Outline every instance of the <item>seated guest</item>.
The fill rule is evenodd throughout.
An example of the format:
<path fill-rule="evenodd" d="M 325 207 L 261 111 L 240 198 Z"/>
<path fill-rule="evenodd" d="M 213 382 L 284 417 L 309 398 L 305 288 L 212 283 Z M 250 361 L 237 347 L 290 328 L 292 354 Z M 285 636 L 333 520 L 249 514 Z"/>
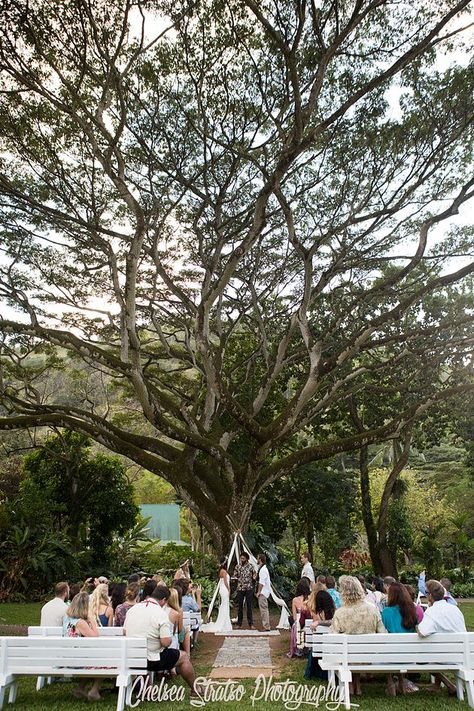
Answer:
<path fill-rule="evenodd" d="M 90 598 L 90 602 L 91 614 L 99 626 L 104 627 L 109 627 L 113 626 L 113 610 L 108 593 L 108 584 L 100 583 L 95 589 Z"/>
<path fill-rule="evenodd" d="M 195 612 L 199 612 L 201 609 L 201 587 L 193 584 L 191 580 L 187 580 L 182 582 L 184 592 L 182 599 L 182 607 L 183 611 Z"/>
<path fill-rule="evenodd" d="M 410 596 L 404 585 L 395 581 L 389 587 L 387 604 L 381 613 L 382 621 L 386 629 L 390 633 L 413 633 L 416 631 L 417 619 L 416 609 Z M 400 682 L 403 686 L 403 690 L 408 693 L 416 692 L 419 689 L 411 682 L 400 675 Z M 391 673 L 388 677 L 387 693 L 392 696 L 396 696 L 396 687 Z"/>
<path fill-rule="evenodd" d="M 191 580 L 185 579 L 176 582 L 181 582 L 183 592 L 182 601 L 181 603 L 183 612 L 199 612 L 201 609 L 201 587 L 193 584 Z M 193 644 L 198 640 L 199 629 L 193 629 Z"/>
<path fill-rule="evenodd" d="M 466 627 L 463 615 L 459 608 L 445 600 L 445 590 L 439 581 L 433 580 L 429 580 L 426 584 L 426 588 L 429 607 L 425 610 L 423 619 L 418 625 L 418 633 L 422 638 L 437 632 L 466 632 Z"/>
<path fill-rule="evenodd" d="M 123 627 L 126 615 L 129 609 L 139 602 L 140 588 L 139 582 L 132 582 L 127 585 L 124 595 L 125 599 L 123 603 L 119 604 L 115 610 L 114 623 L 114 627 Z"/>
<path fill-rule="evenodd" d="M 365 592 L 359 580 L 352 576 L 340 576 L 339 583 L 342 601 L 342 606 L 335 611 L 330 628 L 331 633 L 361 634 L 380 633 L 387 632 L 382 622 L 380 613 L 375 604 L 367 601 Z M 361 695 L 360 678 L 359 674 L 353 674 L 353 679 L 351 693 Z"/>
<path fill-rule="evenodd" d="M 387 594 L 385 591 L 384 584 L 382 579 L 378 577 L 374 577 L 373 582 L 374 594 L 378 608 L 381 611 L 386 604 L 387 600 Z"/>
<path fill-rule="evenodd" d="M 325 586 L 326 586 L 326 576 L 321 574 L 322 575 L 318 575 L 315 582 L 319 583 Z"/>
<path fill-rule="evenodd" d="M 178 588 L 172 588 L 170 591 L 170 596 L 164 609 L 166 610 L 171 624 L 173 625 L 173 640 L 170 648 L 174 648 L 178 649 L 183 648 L 189 655 L 191 648 L 189 630 L 184 626 L 183 613 L 181 603 L 180 592 Z"/>
<path fill-rule="evenodd" d="M 438 632 L 466 632 L 466 627 L 463 615 L 459 608 L 445 600 L 445 589 L 439 581 L 433 580 L 429 580 L 426 584 L 426 591 L 429 607 L 425 610 L 423 619 L 418 625 L 417 629 L 418 633 L 422 638 Z M 435 675 L 435 684 L 430 688 L 434 691 L 439 691 L 442 683 L 447 687 L 450 693 L 456 693 L 456 689 L 453 683 L 440 673 Z"/>
<path fill-rule="evenodd" d="M 75 583 L 69 586 L 69 595 L 68 602 L 71 602 L 74 597 L 80 592 L 82 587 L 80 583 Z"/>
<path fill-rule="evenodd" d="M 138 573 L 134 573 L 129 576 L 128 581 L 129 585 L 131 583 L 139 583 L 140 581 L 140 576 Z"/>
<path fill-rule="evenodd" d="M 63 636 L 68 637 L 98 637 L 98 631 L 96 623 L 94 619 L 90 614 L 90 601 L 88 592 L 80 592 L 74 598 L 70 604 L 67 613 L 63 619 Z M 96 680 L 88 692 L 86 690 L 86 680 L 79 682 L 77 687 L 73 690 L 73 695 L 77 698 L 86 698 L 91 701 L 96 701 L 102 699 L 99 693 L 100 687 L 100 680 Z"/>
<path fill-rule="evenodd" d="M 441 578 L 440 580 L 440 584 L 444 586 L 445 591 L 444 600 L 450 604 L 455 605 L 457 606 L 457 602 L 452 595 L 450 591 L 451 585 L 451 581 L 447 578 Z"/>
<path fill-rule="evenodd" d="M 116 610 L 118 606 L 125 602 L 125 594 L 127 586 L 125 583 L 116 583 L 113 588 L 112 592 L 110 594 L 111 603 L 114 615 L 115 617 Z"/>
<path fill-rule="evenodd" d="M 314 632 L 319 625 L 329 626 L 333 618 L 336 609 L 334 601 L 328 591 L 320 591 L 316 594 L 315 603 L 315 613 L 311 627 Z M 309 650 L 308 659 L 304 676 L 306 679 L 315 678 L 327 680 L 328 676 L 327 671 L 322 670 L 320 666 L 317 658 L 312 656 L 311 650 Z"/>
<path fill-rule="evenodd" d="M 378 605 L 380 610 L 383 610 L 387 603 L 388 599 L 388 592 L 391 584 L 396 582 L 395 578 L 391 576 L 385 576 L 383 579 L 383 587 L 385 596 L 380 598 Z"/>
<path fill-rule="evenodd" d="M 326 576 L 326 583 L 327 591 L 331 596 L 334 602 L 336 609 L 340 607 L 342 603 L 341 602 L 341 597 L 339 593 L 336 589 L 336 582 L 334 576 Z"/>
<path fill-rule="evenodd" d="M 152 579 L 150 579 L 145 582 L 141 591 L 140 597 L 140 601 L 143 601 L 150 597 L 156 587 L 156 582 Z"/>
<path fill-rule="evenodd" d="M 372 590 L 368 589 L 365 578 L 364 576 L 360 574 L 356 576 L 360 583 L 365 593 L 367 601 L 376 606 L 377 606 L 377 599 L 375 595 Z"/>
<path fill-rule="evenodd" d="M 124 626 L 126 636 L 147 638 L 147 656 L 148 662 L 147 667 L 149 671 L 170 671 L 176 667 L 177 670 L 192 690 L 194 690 L 195 674 L 187 653 L 179 650 L 170 648 L 172 641 L 172 628 L 164 608 L 169 598 L 170 592 L 166 586 L 156 586 L 151 595 L 131 608 L 127 613 Z"/>
<path fill-rule="evenodd" d="M 69 599 L 69 586 L 67 582 L 61 582 L 56 584 L 54 589 L 55 597 L 44 605 L 41 609 L 40 626 L 57 627 L 62 627 L 63 622 L 63 618 L 67 611 L 68 607 L 65 601 Z"/>
<path fill-rule="evenodd" d="M 415 608 L 409 594 L 404 585 L 400 583 L 396 582 L 389 587 L 387 604 L 381 614 L 382 621 L 388 633 L 416 632 L 417 617 Z"/>
<path fill-rule="evenodd" d="M 306 605 L 310 592 L 310 583 L 308 578 L 302 578 L 296 586 L 295 596 L 292 600 L 291 611 L 293 622 L 290 634 L 290 649 L 287 655 L 290 658 L 302 656 L 302 651 L 297 646 L 297 635 L 300 628 L 300 615 L 303 609 L 307 609 Z"/>
<path fill-rule="evenodd" d="M 415 599 L 416 595 L 414 588 L 410 585 L 404 585 L 415 607 L 416 612 L 417 616 L 417 622 L 419 623 L 423 619 L 424 613 L 423 607 L 419 604 L 417 604 Z"/>

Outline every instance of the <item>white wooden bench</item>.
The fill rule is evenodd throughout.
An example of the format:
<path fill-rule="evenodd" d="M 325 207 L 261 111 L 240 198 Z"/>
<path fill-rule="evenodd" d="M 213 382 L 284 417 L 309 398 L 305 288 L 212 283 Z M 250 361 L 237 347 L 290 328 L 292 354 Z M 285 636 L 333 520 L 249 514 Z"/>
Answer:
<path fill-rule="evenodd" d="M 349 684 L 352 680 L 352 673 L 364 672 L 389 674 L 396 673 L 431 673 L 450 671 L 455 672 L 457 695 L 460 700 L 464 698 L 463 682 L 466 683 L 468 703 L 474 709 L 474 633 L 465 633 L 435 634 L 423 639 L 415 633 L 354 635 L 328 634 L 314 634 L 307 640 L 313 656 L 318 657 L 320 667 L 328 672 L 330 682 L 336 674 L 339 680 L 340 698 L 344 701 L 345 709 L 350 709 L 350 699 Z"/>
<path fill-rule="evenodd" d="M 30 626 L 28 629 L 28 636 L 45 636 L 47 637 L 56 636 L 63 637 L 63 631 L 62 627 L 52 627 Z M 123 636 L 123 627 L 97 627 L 99 636 Z"/>
<path fill-rule="evenodd" d="M 184 626 L 189 628 L 192 631 L 198 631 L 201 629 L 202 621 L 202 617 L 200 612 L 183 611 L 183 620 Z"/>
<path fill-rule="evenodd" d="M 9 688 L 9 702 L 13 703 L 16 699 L 18 678 L 25 675 L 43 677 L 71 677 L 94 678 L 99 677 L 116 678 L 116 684 L 119 688 L 117 703 L 117 711 L 123 711 L 125 700 L 130 694 L 134 676 L 147 673 L 147 643 L 146 638 L 119 636 L 107 636 L 96 638 L 72 638 L 52 636 L 24 636 L 22 637 L 0 637 L 0 710 L 3 705 L 5 691 Z"/>

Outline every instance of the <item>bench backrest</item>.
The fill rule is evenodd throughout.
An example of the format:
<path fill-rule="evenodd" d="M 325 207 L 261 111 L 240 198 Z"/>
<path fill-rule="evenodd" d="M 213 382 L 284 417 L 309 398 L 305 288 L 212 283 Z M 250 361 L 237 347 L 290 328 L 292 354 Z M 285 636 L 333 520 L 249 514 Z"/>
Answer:
<path fill-rule="evenodd" d="M 323 635 L 318 639 L 313 639 L 312 649 L 314 653 L 320 655 L 325 664 L 353 664 L 374 665 L 405 664 L 409 665 L 418 664 L 437 664 L 464 667 L 473 663 L 468 649 L 474 645 L 474 633 L 463 633 L 435 634 L 425 638 L 421 638 L 415 633 L 390 634 L 349 635 L 343 634 L 331 634 Z"/>
<path fill-rule="evenodd" d="M 191 628 L 192 630 L 199 629 L 202 623 L 201 613 L 199 612 L 183 611 L 183 621 L 184 625 Z"/>
<path fill-rule="evenodd" d="M 118 673 L 123 673 L 127 670 L 142 671 L 147 668 L 147 638 L 131 637 L 74 638 L 29 636 L 31 637 L 0 637 L 0 674 L 17 674 L 51 675 L 63 673 L 75 674 L 81 670 L 91 676 L 97 675 L 112 676 Z"/>
<path fill-rule="evenodd" d="M 62 636 L 63 631 L 62 627 L 30 626 L 28 629 L 28 636 L 40 636 L 44 637 L 57 636 Z M 99 636 L 123 636 L 123 627 L 98 627 Z"/>

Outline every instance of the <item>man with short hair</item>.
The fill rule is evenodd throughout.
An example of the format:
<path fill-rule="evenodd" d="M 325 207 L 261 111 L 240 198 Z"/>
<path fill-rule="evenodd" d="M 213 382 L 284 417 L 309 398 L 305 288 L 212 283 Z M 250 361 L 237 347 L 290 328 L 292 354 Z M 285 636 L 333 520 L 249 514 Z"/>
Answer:
<path fill-rule="evenodd" d="M 249 554 L 244 550 L 240 555 L 240 563 L 234 568 L 234 576 L 237 580 L 237 596 L 238 610 L 237 627 L 241 627 L 243 620 L 243 605 L 245 600 L 247 611 L 248 629 L 254 629 L 253 622 L 253 607 L 252 609 L 254 590 L 254 571 L 253 567 L 249 561 Z"/>
<path fill-rule="evenodd" d="M 266 555 L 262 553 L 257 556 L 257 560 L 259 564 L 258 577 L 258 586 L 256 594 L 258 601 L 261 619 L 264 630 L 271 631 L 268 604 L 268 599 L 271 593 L 271 584 L 269 572 L 266 563 Z"/>
<path fill-rule="evenodd" d="M 314 571 L 312 567 L 308 552 L 306 551 L 301 554 L 301 562 L 303 565 L 302 573 L 301 574 L 301 578 L 305 577 L 309 579 L 310 583 L 315 583 L 315 578 Z"/>
<path fill-rule="evenodd" d="M 55 598 L 46 603 L 42 608 L 41 611 L 40 625 L 50 627 L 62 627 L 63 623 L 63 618 L 66 613 L 68 607 L 65 601 L 69 598 L 69 586 L 67 582 L 60 582 L 55 585 Z"/>
<path fill-rule="evenodd" d="M 425 610 L 423 618 L 416 628 L 420 637 L 426 637 L 434 633 L 443 632 L 448 633 L 467 632 L 464 617 L 459 608 L 447 602 L 445 598 L 445 589 L 440 581 L 430 580 L 425 584 L 429 607 Z M 435 683 L 429 688 L 433 691 L 439 691 L 443 682 L 451 694 L 456 694 L 456 686 L 444 675 L 439 673 L 434 675 L 435 679 Z"/>
<path fill-rule="evenodd" d="M 458 604 L 457 602 L 452 595 L 450 591 L 451 585 L 451 580 L 445 577 L 440 579 L 440 583 L 444 588 L 445 592 L 444 599 L 449 604 L 457 606 Z"/>
<path fill-rule="evenodd" d="M 439 632 L 466 632 L 466 627 L 463 614 L 457 606 L 451 604 L 445 600 L 445 589 L 441 582 L 434 580 L 429 580 L 426 584 L 426 589 L 429 607 L 425 610 L 423 619 L 418 625 L 417 630 L 419 635 L 423 637 Z"/>
<path fill-rule="evenodd" d="M 147 641 L 147 667 L 149 671 L 170 671 L 175 668 L 194 692 L 195 672 L 187 654 L 179 649 L 170 649 L 172 638 L 172 626 L 166 613 L 163 608 L 166 604 L 170 596 L 170 590 L 165 586 L 155 586 L 153 593 L 142 602 L 134 605 L 127 612 L 124 625 L 124 633 L 131 637 L 145 637 Z"/>

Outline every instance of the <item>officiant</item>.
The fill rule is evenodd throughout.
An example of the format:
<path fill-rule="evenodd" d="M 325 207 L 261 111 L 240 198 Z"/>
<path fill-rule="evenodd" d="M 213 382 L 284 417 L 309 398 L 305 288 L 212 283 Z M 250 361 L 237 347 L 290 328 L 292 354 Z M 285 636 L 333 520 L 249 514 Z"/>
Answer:
<path fill-rule="evenodd" d="M 254 629 L 253 622 L 253 606 L 255 571 L 249 560 L 249 555 L 246 551 L 242 551 L 240 555 L 240 563 L 234 568 L 234 577 L 237 581 L 237 593 L 238 615 L 236 627 L 241 629 L 243 620 L 243 607 L 245 602 L 247 611 L 248 629 Z"/>

